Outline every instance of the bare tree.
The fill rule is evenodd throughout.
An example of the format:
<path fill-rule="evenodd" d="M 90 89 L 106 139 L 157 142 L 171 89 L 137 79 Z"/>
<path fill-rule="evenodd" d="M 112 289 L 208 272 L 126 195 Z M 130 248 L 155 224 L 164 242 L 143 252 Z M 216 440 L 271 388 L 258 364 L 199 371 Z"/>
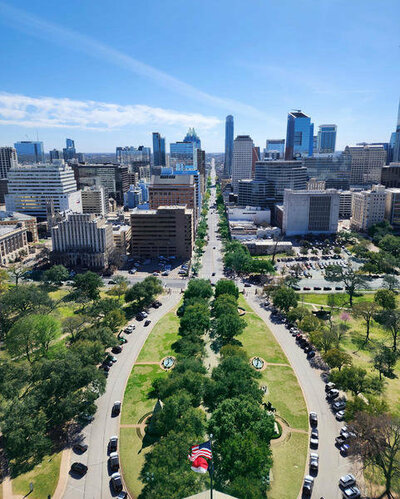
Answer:
<path fill-rule="evenodd" d="M 355 436 L 350 439 L 350 454 L 353 458 L 362 460 L 364 467 L 372 466 L 379 468 L 383 475 L 385 482 L 385 490 L 377 499 L 386 497 L 391 498 L 397 497 L 394 488 L 396 485 L 394 480 L 400 476 L 400 419 L 387 414 L 377 415 L 370 414 L 366 412 L 357 412 L 351 425 L 351 429 Z"/>

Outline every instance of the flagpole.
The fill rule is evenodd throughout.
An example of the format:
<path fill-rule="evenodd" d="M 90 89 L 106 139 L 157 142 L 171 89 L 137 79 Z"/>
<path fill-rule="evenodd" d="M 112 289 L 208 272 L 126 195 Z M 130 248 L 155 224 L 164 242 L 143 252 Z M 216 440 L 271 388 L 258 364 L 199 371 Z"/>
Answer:
<path fill-rule="evenodd" d="M 213 462 L 213 458 L 211 459 L 210 478 L 210 499 L 213 499 L 213 473 L 214 469 Z M 212 440 L 213 436 L 214 435 L 210 434 L 210 442 L 211 452 L 212 450 Z"/>

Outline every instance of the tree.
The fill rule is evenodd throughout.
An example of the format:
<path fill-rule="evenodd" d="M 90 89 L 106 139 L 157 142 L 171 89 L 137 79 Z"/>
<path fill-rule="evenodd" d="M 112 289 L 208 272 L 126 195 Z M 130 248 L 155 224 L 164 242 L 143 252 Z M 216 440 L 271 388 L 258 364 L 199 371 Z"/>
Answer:
<path fill-rule="evenodd" d="M 332 348 L 322 355 L 323 359 L 332 369 L 336 368 L 340 371 L 343 366 L 348 366 L 352 364 L 352 359 L 351 355 L 336 348 Z"/>
<path fill-rule="evenodd" d="M 387 310 L 394 310 L 396 307 L 396 296 L 394 292 L 389 290 L 390 289 L 381 289 L 376 292 L 374 296 L 374 301 L 384 309 Z"/>
<path fill-rule="evenodd" d="M 64 320 L 62 326 L 64 334 L 65 333 L 69 335 L 72 342 L 75 340 L 76 336 L 80 331 L 84 325 L 86 321 L 85 317 L 78 315 L 72 315 L 74 316 L 66 317 Z"/>
<path fill-rule="evenodd" d="M 273 236 L 274 243 L 275 243 L 273 247 L 271 263 L 274 265 L 277 252 L 278 245 L 281 240 L 283 239 L 281 235 L 277 235 Z"/>
<path fill-rule="evenodd" d="M 214 332 L 216 336 L 220 339 L 223 345 L 233 342 L 232 341 L 235 337 L 241 334 L 246 326 L 246 321 L 240 317 L 236 310 L 236 314 L 224 314 L 219 317 L 215 320 L 214 328 Z"/>
<path fill-rule="evenodd" d="M 237 311 L 237 301 L 235 297 L 231 295 L 219 295 L 217 299 L 213 303 L 213 313 L 214 317 L 218 317 L 226 313 L 231 314 L 235 314 Z"/>
<path fill-rule="evenodd" d="M 134 302 L 135 306 L 139 309 L 149 306 L 154 301 L 156 296 L 161 293 L 163 289 L 161 281 L 157 277 L 153 276 L 150 276 L 145 278 L 142 282 L 135 283 L 131 288 L 129 288 L 125 294 L 125 302 Z"/>
<path fill-rule="evenodd" d="M 9 276 L 8 272 L 4 269 L 0 269 L 0 293 L 2 293 L 8 289 L 9 285 Z"/>
<path fill-rule="evenodd" d="M 387 402 L 382 398 L 368 394 L 361 397 L 356 397 L 348 400 L 346 406 L 345 417 L 346 421 L 350 422 L 354 420 L 357 413 L 361 412 L 365 412 L 376 415 L 380 414 L 384 414 L 388 412 L 389 408 Z"/>
<path fill-rule="evenodd" d="M 355 435 L 350 441 L 350 454 L 363 463 L 364 467 L 373 466 L 379 468 L 385 480 L 385 489 L 379 498 L 387 497 L 394 498 L 394 479 L 400 475 L 400 421 L 398 417 L 388 415 L 388 414 L 375 415 L 364 412 L 358 412 L 355 417 L 351 425 L 351 429 Z"/>
<path fill-rule="evenodd" d="M 379 242 L 379 247 L 383 250 L 391 254 L 396 258 L 400 258 L 400 237 L 395 236 L 392 234 L 386 234 Z"/>
<path fill-rule="evenodd" d="M 319 350 L 323 350 L 326 354 L 333 346 L 337 345 L 337 339 L 335 333 L 329 327 L 324 327 L 316 331 L 312 331 L 309 335 L 311 343 Z"/>
<path fill-rule="evenodd" d="M 372 302 L 361 302 L 354 305 L 353 308 L 353 316 L 356 318 L 361 318 L 364 320 L 366 327 L 366 334 L 364 342 L 366 344 L 369 340 L 370 330 L 370 326 L 373 320 L 373 318 L 378 308 L 376 303 Z"/>
<path fill-rule="evenodd" d="M 124 295 L 126 292 L 128 288 L 129 283 L 128 279 L 123 276 L 117 275 L 114 279 L 114 280 L 116 284 L 110 289 L 109 293 L 113 295 L 115 295 L 120 299 L 122 295 Z"/>
<path fill-rule="evenodd" d="M 211 298 L 213 294 L 213 290 L 211 285 L 209 281 L 204 279 L 195 279 L 189 281 L 187 288 L 184 295 L 185 300 L 191 298 L 197 297 L 207 299 Z"/>
<path fill-rule="evenodd" d="M 397 353 L 390 348 L 386 346 L 382 345 L 379 351 L 375 355 L 373 361 L 374 367 L 379 373 L 379 377 L 381 380 L 382 375 L 388 378 L 395 378 L 394 370 L 398 357 Z"/>
<path fill-rule="evenodd" d="M 375 377 L 367 376 L 367 371 L 362 368 L 354 366 L 347 366 L 342 368 L 340 371 L 332 370 L 330 374 L 330 381 L 334 382 L 340 389 L 347 391 L 351 391 L 354 396 L 356 396 L 361 393 L 378 393 L 382 391 L 383 387 L 382 383 Z"/>
<path fill-rule="evenodd" d="M 260 274 L 270 274 L 274 272 L 274 267 L 271 261 L 263 259 L 261 259 L 253 258 L 250 263 L 249 267 L 249 271 L 253 273 Z"/>
<path fill-rule="evenodd" d="M 182 336 L 186 332 L 196 332 L 202 335 L 210 328 L 210 315 L 209 308 L 206 303 L 196 303 L 186 307 L 184 314 L 181 318 L 179 332 Z"/>
<path fill-rule="evenodd" d="M 75 296 L 79 299 L 85 301 L 90 300 L 90 301 L 99 299 L 100 293 L 100 289 L 103 285 L 103 281 L 95 272 L 88 271 L 83 274 L 77 274 L 74 278 L 74 282 L 73 286 L 75 289 Z"/>
<path fill-rule="evenodd" d="M 273 296 L 273 302 L 274 306 L 287 313 L 289 312 L 290 308 L 297 307 L 298 299 L 297 295 L 293 289 L 289 288 L 283 286 L 274 291 Z"/>
<path fill-rule="evenodd" d="M 124 251 L 120 248 L 115 247 L 111 252 L 108 259 L 108 263 L 110 266 L 118 269 L 122 266 L 125 260 L 126 255 Z"/>
<path fill-rule="evenodd" d="M 393 228 L 387 220 L 385 220 L 381 222 L 373 225 L 368 229 L 368 233 L 372 238 L 374 242 L 375 243 L 379 243 L 379 242 L 385 235 L 390 234 L 393 232 Z"/>
<path fill-rule="evenodd" d="M 16 356 L 26 355 L 29 362 L 33 362 L 32 353 L 37 357 L 42 356 L 47 354 L 51 341 L 56 338 L 60 331 L 60 323 L 51 315 L 31 315 L 18 319 L 10 330 L 7 336 L 6 341 L 7 348 L 11 355 Z"/>
<path fill-rule="evenodd" d="M 64 281 L 68 280 L 69 276 L 69 272 L 67 268 L 62 265 L 54 265 L 49 269 L 44 272 L 43 277 L 44 282 L 56 285 L 56 286 L 60 286 Z"/>
<path fill-rule="evenodd" d="M 302 318 L 299 322 L 298 324 L 300 329 L 305 332 L 311 332 L 320 329 L 322 325 L 322 322 L 314 315 L 312 314 L 308 314 Z"/>
<path fill-rule="evenodd" d="M 115 309 L 106 314 L 102 322 L 102 324 L 106 327 L 110 328 L 114 333 L 117 332 L 120 327 L 121 326 L 126 323 L 126 318 L 124 312 L 119 309 Z"/>
<path fill-rule="evenodd" d="M 376 320 L 388 330 L 392 336 L 393 342 L 393 351 L 396 352 L 397 350 L 397 339 L 400 332 L 400 310 L 384 310 L 376 315 Z"/>
<path fill-rule="evenodd" d="M 9 265 L 8 270 L 9 274 L 15 279 L 15 283 L 17 287 L 18 286 L 20 278 L 22 278 L 26 273 L 29 269 L 30 268 L 25 267 L 20 264 L 14 264 L 10 266 Z"/>
<path fill-rule="evenodd" d="M 231 295 L 238 299 L 239 295 L 239 291 L 236 285 L 232 280 L 226 279 L 222 279 L 217 282 L 215 289 L 215 296 L 216 298 L 221 295 Z"/>
<path fill-rule="evenodd" d="M 347 293 L 349 296 L 349 303 L 351 308 L 353 305 L 353 298 L 357 290 L 363 288 L 368 288 L 365 276 L 359 274 L 351 267 L 344 268 L 338 265 L 330 265 L 326 268 L 325 275 L 326 280 L 333 282 L 343 282 Z"/>
<path fill-rule="evenodd" d="M 387 289 L 394 292 L 400 287 L 399 279 L 395 276 L 390 274 L 386 274 L 383 278 L 382 286 Z"/>

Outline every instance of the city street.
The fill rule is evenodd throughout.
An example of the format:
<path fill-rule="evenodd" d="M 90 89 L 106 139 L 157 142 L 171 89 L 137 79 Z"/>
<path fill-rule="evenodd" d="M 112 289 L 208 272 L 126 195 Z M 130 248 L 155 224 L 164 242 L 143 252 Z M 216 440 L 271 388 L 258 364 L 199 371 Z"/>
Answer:
<path fill-rule="evenodd" d="M 97 410 L 93 422 L 86 426 L 83 431 L 84 441 L 88 446 L 86 453 L 79 455 L 71 452 L 71 463 L 77 461 L 82 462 L 88 466 L 88 472 L 83 478 L 77 479 L 69 476 L 64 499 L 105 499 L 111 497 L 109 482 L 107 446 L 110 436 L 119 434 L 119 418 L 111 418 L 111 410 L 114 402 L 118 400 L 123 401 L 125 386 L 133 366 L 142 347 L 155 324 L 178 303 L 181 297 L 180 291 L 174 287 L 169 294 L 164 294 L 160 299 L 162 306 L 158 309 L 151 309 L 149 316 L 151 323 L 149 327 L 144 327 L 142 322 L 130 321 L 137 326 L 132 334 L 126 335 L 128 342 L 121 353 L 117 355 L 118 361 L 110 370 L 105 394 L 97 400 Z"/>

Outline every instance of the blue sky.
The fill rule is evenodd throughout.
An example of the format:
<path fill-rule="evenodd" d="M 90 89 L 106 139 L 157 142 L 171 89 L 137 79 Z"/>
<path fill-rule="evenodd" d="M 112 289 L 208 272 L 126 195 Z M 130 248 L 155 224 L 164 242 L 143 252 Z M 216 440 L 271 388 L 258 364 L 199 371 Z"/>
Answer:
<path fill-rule="evenodd" d="M 66 137 L 75 138 L 78 150 L 113 152 L 117 145 L 151 145 L 151 131 L 158 131 L 166 136 L 167 143 L 182 139 L 189 125 L 196 128 L 207 152 L 223 151 L 225 115 L 233 114 L 235 118 L 235 134 L 250 134 L 257 145 L 264 147 L 266 138 L 285 138 L 287 111 L 294 108 L 301 109 L 312 117 L 315 124 L 334 123 L 338 125 L 338 146 L 364 141 L 387 141 L 395 127 L 400 90 L 400 2 L 396 0 L 205 0 L 194 2 L 179 0 L 71 0 L 64 2 L 49 0 L 14 0 L 7 2 L 0 1 L 0 145 L 8 145 L 18 140 L 41 138 L 46 150 L 63 147 Z"/>

